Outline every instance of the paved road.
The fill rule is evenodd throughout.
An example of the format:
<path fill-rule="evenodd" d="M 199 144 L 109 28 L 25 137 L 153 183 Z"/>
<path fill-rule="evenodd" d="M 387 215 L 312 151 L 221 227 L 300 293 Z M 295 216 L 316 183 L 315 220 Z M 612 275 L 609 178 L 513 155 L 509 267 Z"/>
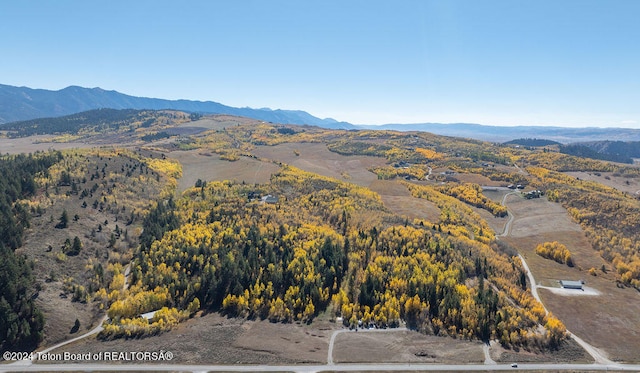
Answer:
<path fill-rule="evenodd" d="M 173 365 L 145 364 L 115 364 L 111 365 L 90 363 L 92 364 L 36 364 L 24 367 L 17 367 L 9 365 L 0 365 L 0 372 L 43 372 L 84 371 L 121 372 L 134 371 L 173 372 L 177 371 L 188 372 L 294 372 L 305 373 L 335 371 L 434 371 L 525 371 L 533 370 L 538 371 L 636 371 L 640 371 L 640 365 L 613 365 L 591 364 L 518 364 L 517 369 L 508 364 L 485 365 L 481 364 L 457 365 L 435 364 L 339 364 L 330 366 L 324 365 L 187 365 L 177 364 Z"/>

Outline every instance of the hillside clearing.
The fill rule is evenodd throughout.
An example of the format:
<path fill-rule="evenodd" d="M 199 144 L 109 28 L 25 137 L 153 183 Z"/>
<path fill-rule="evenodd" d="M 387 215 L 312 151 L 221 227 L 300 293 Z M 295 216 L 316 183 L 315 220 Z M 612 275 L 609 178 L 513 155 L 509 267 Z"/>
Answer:
<path fill-rule="evenodd" d="M 611 360 L 634 362 L 640 361 L 640 357 L 637 353 L 637 347 L 640 343 L 640 336 L 636 331 L 640 326 L 640 302 L 630 300 L 639 296 L 637 291 L 627 288 L 618 288 L 613 272 L 603 273 L 601 268 L 611 268 L 592 248 L 581 229 L 559 205 L 543 199 L 526 200 L 516 196 L 509 196 L 507 204 L 515 217 L 512 227 L 512 236 L 503 239 L 516 247 L 525 258 L 539 284 L 548 285 L 556 284 L 558 280 L 582 280 L 599 295 L 587 296 L 569 296 L 557 294 L 544 287 L 538 289 L 546 307 L 566 325 L 568 329 L 589 343 L 606 352 Z M 541 257 L 535 253 L 535 246 L 546 241 L 557 241 L 567 246 L 576 262 L 573 268 Z M 598 276 L 589 275 L 587 269 L 594 267 Z M 611 305 L 625 305 L 618 307 L 611 307 Z"/>
<path fill-rule="evenodd" d="M 198 179 L 205 181 L 214 181 L 231 180 L 244 181 L 251 184 L 268 182 L 271 175 L 279 170 L 279 166 L 269 162 L 263 162 L 252 158 L 242 157 L 238 160 L 234 162 L 220 159 L 218 155 L 205 152 L 201 150 L 191 150 L 187 151 L 174 151 L 168 154 L 168 157 L 177 160 L 181 163 L 183 170 L 183 174 L 182 178 L 178 180 L 178 192 L 182 192 L 188 188 L 193 187 Z"/>

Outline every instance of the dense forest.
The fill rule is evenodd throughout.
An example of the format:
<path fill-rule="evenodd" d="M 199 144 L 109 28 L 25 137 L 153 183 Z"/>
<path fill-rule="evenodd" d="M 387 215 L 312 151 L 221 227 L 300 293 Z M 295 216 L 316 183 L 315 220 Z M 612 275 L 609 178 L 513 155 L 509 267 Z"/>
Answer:
<path fill-rule="evenodd" d="M 37 186 L 34 177 L 39 174 L 46 173 L 48 168 L 62 157 L 59 153 L 38 153 L 34 155 L 27 155 L 7 156 L 0 158 L 0 172 L 3 176 L 0 180 L 0 238 L 0 350 L 34 349 L 42 338 L 42 332 L 44 325 L 44 320 L 42 315 L 36 307 L 32 296 L 36 292 L 32 270 L 32 264 L 23 256 L 14 254 L 14 250 L 22 245 L 23 230 L 29 227 L 30 211 L 18 201 L 31 196 L 36 192 Z"/>
<path fill-rule="evenodd" d="M 600 141 L 580 143 L 564 144 L 551 140 L 531 138 L 523 138 L 509 141 L 504 143 L 504 145 L 518 145 L 526 147 L 531 150 L 536 147 L 541 147 L 554 146 L 561 153 L 574 156 L 600 160 L 632 164 L 634 158 L 640 158 L 640 151 L 639 142 L 607 141 Z"/>
<path fill-rule="evenodd" d="M 553 145 L 560 145 L 560 143 L 552 140 L 533 138 L 519 138 L 521 139 L 516 139 L 503 143 L 506 145 L 518 145 L 530 147 L 541 147 Z"/>
<path fill-rule="evenodd" d="M 600 152 L 588 146 L 580 144 L 570 144 L 568 145 L 561 145 L 559 149 L 561 153 L 587 158 L 601 160 L 623 163 L 633 164 L 633 159 L 629 156 L 629 152 L 624 153 L 614 152 Z"/>
<path fill-rule="evenodd" d="M 172 123 L 178 120 L 186 120 L 187 114 L 178 112 L 141 110 L 128 109 L 124 110 L 108 109 L 97 109 L 61 117 L 43 118 L 25 121 L 0 124 L 0 130 L 8 131 L 9 137 L 22 137 L 34 135 L 56 134 L 57 135 L 64 134 L 79 135 L 89 133 L 104 133 L 110 131 L 132 131 L 137 128 L 145 128 L 161 124 Z"/>
<path fill-rule="evenodd" d="M 597 141 L 593 142 L 589 142 L 581 143 L 580 144 L 588 147 L 600 153 L 613 154 L 626 157 L 633 158 L 640 158 L 640 142 L 636 141 Z"/>

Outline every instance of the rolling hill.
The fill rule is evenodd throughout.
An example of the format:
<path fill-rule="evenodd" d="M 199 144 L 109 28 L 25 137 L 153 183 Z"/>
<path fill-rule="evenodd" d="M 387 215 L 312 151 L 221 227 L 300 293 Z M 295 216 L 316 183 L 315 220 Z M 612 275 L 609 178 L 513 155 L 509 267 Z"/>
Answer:
<path fill-rule="evenodd" d="M 577 128 L 538 126 L 496 126 L 465 123 L 452 123 L 448 124 L 436 123 L 417 123 L 415 124 L 387 124 L 379 126 L 363 126 L 361 128 L 386 130 L 407 131 L 423 131 L 446 136 L 463 137 L 496 142 L 504 142 L 520 138 L 542 138 L 566 144 L 569 143 L 607 140 L 640 141 L 640 130 L 627 128 L 603 128 L 597 127 Z"/>

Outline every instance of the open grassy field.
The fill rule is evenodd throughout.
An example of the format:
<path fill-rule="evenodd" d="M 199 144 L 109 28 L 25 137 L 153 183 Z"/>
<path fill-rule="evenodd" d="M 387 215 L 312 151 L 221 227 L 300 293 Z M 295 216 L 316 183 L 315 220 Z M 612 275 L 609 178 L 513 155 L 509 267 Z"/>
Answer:
<path fill-rule="evenodd" d="M 177 125 L 177 127 L 197 127 L 204 128 L 208 130 L 216 130 L 223 129 L 227 127 L 234 126 L 241 124 L 257 124 L 263 122 L 258 120 L 222 114 L 220 115 L 215 115 L 203 117 L 204 118 L 191 122 L 187 122 Z"/>
<path fill-rule="evenodd" d="M 387 162 L 384 158 L 367 156 L 345 156 L 329 151 L 325 144 L 305 143 L 290 143 L 273 146 L 258 146 L 254 152 L 260 157 L 266 158 L 289 164 L 307 171 L 316 173 L 367 187 L 380 195 L 386 207 L 393 212 L 409 218 L 421 218 L 435 221 L 439 218 L 440 210 L 432 203 L 423 199 L 412 198 L 405 186 L 395 180 L 378 180 L 377 176 L 367 169 L 382 166 Z M 299 152 L 299 156 L 294 153 Z"/>
<path fill-rule="evenodd" d="M 178 192 L 181 192 L 188 188 L 193 186 L 198 179 L 205 181 L 210 181 L 235 180 L 239 182 L 244 181 L 247 183 L 263 183 L 268 182 L 271 175 L 279 170 L 279 166 L 273 163 L 260 161 L 252 158 L 242 157 L 239 160 L 232 162 L 220 159 L 218 155 L 205 152 L 201 150 L 190 150 L 188 151 L 174 151 L 168 154 L 168 157 L 177 160 L 181 163 L 183 171 L 183 176 L 178 181 Z"/>
<path fill-rule="evenodd" d="M 60 348 L 54 352 L 87 353 L 96 353 L 108 351 L 171 351 L 174 356 L 172 363 L 205 364 L 325 364 L 327 360 L 329 341 L 333 331 L 344 329 L 321 316 L 309 325 L 297 323 L 287 324 L 229 318 L 214 313 L 203 316 L 197 316 L 181 324 L 177 328 L 158 336 L 139 339 L 101 341 L 91 337 Z M 334 363 L 383 363 L 390 362 L 462 364 L 485 362 L 482 342 L 427 335 L 407 330 L 361 331 L 346 331 L 336 336 L 333 352 Z M 491 357 L 498 362 L 591 362 L 585 352 L 571 341 L 557 351 L 543 355 L 520 351 L 506 350 L 498 346 L 491 347 Z"/>
<path fill-rule="evenodd" d="M 9 154 L 32 153 L 38 151 L 59 150 L 75 148 L 83 148 L 90 147 L 88 143 L 79 142 L 58 143 L 44 142 L 52 137 L 52 136 L 43 135 L 39 136 L 33 136 L 22 138 L 15 138 L 11 139 L 7 138 L 0 138 L 0 154 Z"/>
<path fill-rule="evenodd" d="M 335 324 L 320 320 L 311 325 L 301 324 L 287 324 L 229 318 L 214 313 L 201 317 L 197 316 L 181 324 L 171 331 L 158 336 L 140 339 L 104 341 L 100 341 L 92 337 L 63 347 L 56 351 L 60 353 L 67 351 L 75 353 L 110 351 L 171 351 L 174 355 L 173 363 L 224 364 L 283 364 L 310 363 L 321 364 L 326 363 L 330 336 Z"/>
<path fill-rule="evenodd" d="M 640 295 L 636 290 L 618 287 L 613 274 L 601 272 L 602 266 L 608 267 L 598 253 L 593 250 L 580 228 L 559 205 L 543 199 L 526 200 L 516 195 L 508 196 L 507 205 L 515 217 L 512 227 L 512 235 L 503 239 L 519 249 L 526 259 L 538 283 L 547 286 L 556 286 L 558 280 L 584 280 L 588 286 L 598 291 L 601 295 L 587 296 L 565 296 L 556 294 L 544 288 L 539 290 L 541 296 L 548 309 L 561 319 L 568 329 L 589 343 L 602 350 L 613 360 L 640 362 L 638 351 L 640 344 L 640 304 L 637 300 Z M 571 252 L 576 265 L 572 268 L 541 257 L 535 254 L 535 248 L 538 244 L 547 241 L 557 241 L 565 245 Z M 591 267 L 596 268 L 597 277 L 590 275 L 587 271 Z"/>
<path fill-rule="evenodd" d="M 407 330 L 391 331 L 387 330 L 375 331 L 351 331 L 339 334 L 336 338 L 334 349 L 334 363 L 443 363 L 452 364 L 483 363 L 485 359 L 481 342 L 426 335 L 413 331 Z"/>
<path fill-rule="evenodd" d="M 622 176 L 617 176 L 613 173 L 609 172 L 565 172 L 565 174 L 578 178 L 582 180 L 593 181 L 612 187 L 621 191 L 640 196 L 640 180 L 636 178 L 626 178 Z"/>
<path fill-rule="evenodd" d="M 394 213 L 413 219 L 417 218 L 424 219 L 434 222 L 439 220 L 440 213 L 440 209 L 433 203 L 424 199 L 416 198 L 412 197 L 406 187 L 396 180 L 375 180 L 370 184 L 369 188 L 380 195 L 385 206 Z"/>
<path fill-rule="evenodd" d="M 257 146 L 253 152 L 259 157 L 261 157 L 289 164 L 304 170 L 322 175 L 339 179 L 363 186 L 369 187 L 373 181 L 377 180 L 377 176 L 368 170 L 368 168 L 382 166 L 386 164 L 385 158 L 366 156 L 346 156 L 335 153 L 328 150 L 325 144 L 313 143 L 288 143 L 274 146 Z M 295 155 L 294 151 L 298 151 L 299 155 Z"/>
<path fill-rule="evenodd" d="M 490 354 L 493 360 L 500 363 L 513 363 L 511 362 L 522 363 L 528 362 L 535 363 L 551 362 L 558 363 L 585 363 L 583 364 L 593 363 L 593 358 L 579 345 L 573 339 L 567 339 L 558 350 L 549 351 L 544 354 L 533 353 L 522 350 L 517 351 L 504 349 L 498 343 L 492 343 Z"/>

